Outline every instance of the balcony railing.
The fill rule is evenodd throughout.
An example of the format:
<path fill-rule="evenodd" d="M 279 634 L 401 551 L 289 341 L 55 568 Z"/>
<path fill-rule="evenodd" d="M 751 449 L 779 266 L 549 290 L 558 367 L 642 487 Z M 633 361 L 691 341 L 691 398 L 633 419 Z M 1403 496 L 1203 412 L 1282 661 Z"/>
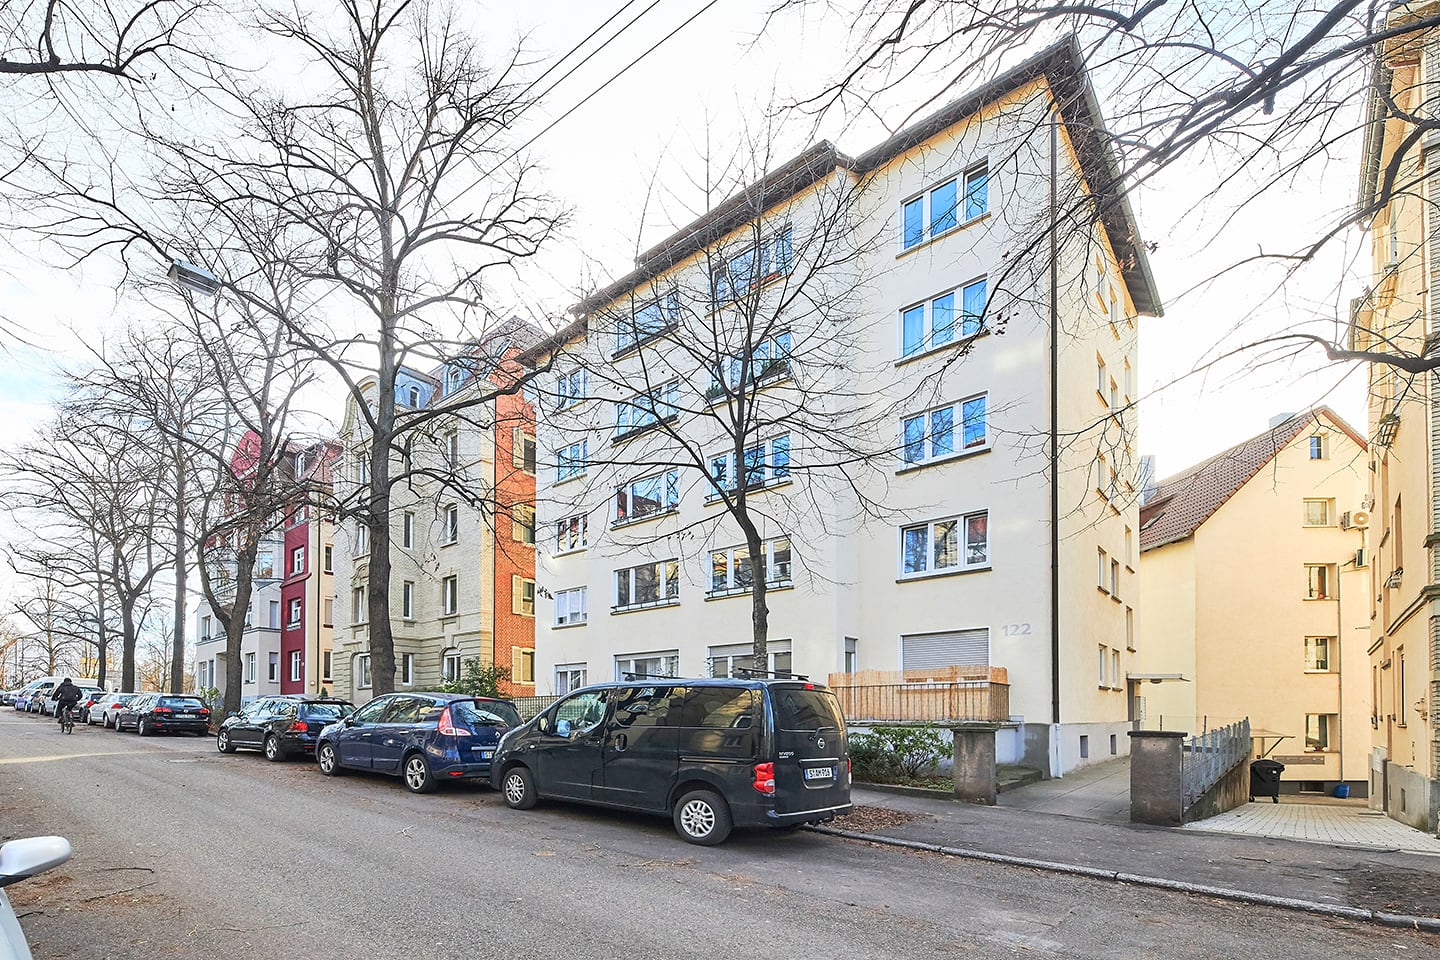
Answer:
<path fill-rule="evenodd" d="M 849 724 L 883 723 L 943 724 L 973 722 L 1005 722 L 1009 721 L 1008 674 L 1005 668 L 950 666 L 941 668 L 900 671 L 863 671 L 830 675 L 828 684 L 839 700 L 843 714 Z"/>

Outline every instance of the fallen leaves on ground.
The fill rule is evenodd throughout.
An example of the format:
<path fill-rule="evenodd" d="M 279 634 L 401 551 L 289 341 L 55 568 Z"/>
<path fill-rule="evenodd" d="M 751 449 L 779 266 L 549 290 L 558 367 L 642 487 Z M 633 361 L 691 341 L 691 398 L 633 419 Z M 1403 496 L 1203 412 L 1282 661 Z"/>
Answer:
<path fill-rule="evenodd" d="M 935 819 L 929 815 L 876 806 L 856 805 L 852 813 L 838 818 L 834 822 L 834 826 L 843 829 L 863 833 L 870 833 L 916 821 Z"/>

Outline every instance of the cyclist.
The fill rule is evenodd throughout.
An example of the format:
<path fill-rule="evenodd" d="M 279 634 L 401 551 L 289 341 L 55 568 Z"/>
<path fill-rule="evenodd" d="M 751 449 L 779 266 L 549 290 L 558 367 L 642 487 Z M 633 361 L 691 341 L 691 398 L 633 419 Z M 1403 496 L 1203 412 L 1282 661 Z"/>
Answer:
<path fill-rule="evenodd" d="M 81 690 L 74 685 L 69 677 L 65 677 L 51 694 L 51 699 L 56 702 L 56 714 L 60 727 L 63 729 L 70 712 L 81 698 Z"/>

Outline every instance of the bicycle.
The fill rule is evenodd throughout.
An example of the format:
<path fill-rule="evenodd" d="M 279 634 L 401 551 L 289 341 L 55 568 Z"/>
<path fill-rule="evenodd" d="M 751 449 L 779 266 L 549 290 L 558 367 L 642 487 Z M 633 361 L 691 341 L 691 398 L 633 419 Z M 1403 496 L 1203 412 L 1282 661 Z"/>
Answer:
<path fill-rule="evenodd" d="M 60 723 L 62 733 L 69 734 L 73 733 L 75 723 L 75 719 L 74 715 L 75 711 L 74 707 L 62 706 L 58 708 L 61 712 Z"/>

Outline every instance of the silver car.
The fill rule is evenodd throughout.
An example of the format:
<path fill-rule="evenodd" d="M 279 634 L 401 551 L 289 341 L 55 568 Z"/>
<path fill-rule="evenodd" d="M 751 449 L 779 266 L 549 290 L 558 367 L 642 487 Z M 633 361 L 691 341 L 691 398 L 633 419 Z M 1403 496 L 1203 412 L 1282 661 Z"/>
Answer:
<path fill-rule="evenodd" d="M 90 724 L 98 720 L 104 728 L 115 728 L 116 718 L 121 709 L 139 694 L 131 692 L 122 692 L 113 694 L 93 706 L 90 713 Z"/>

